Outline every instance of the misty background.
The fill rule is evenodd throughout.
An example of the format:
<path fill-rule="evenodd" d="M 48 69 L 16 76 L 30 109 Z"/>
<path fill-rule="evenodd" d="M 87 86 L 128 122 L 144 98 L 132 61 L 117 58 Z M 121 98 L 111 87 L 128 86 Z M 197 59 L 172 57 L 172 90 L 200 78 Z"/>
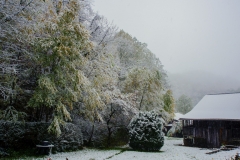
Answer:
<path fill-rule="evenodd" d="M 195 0 L 152 0 L 148 1 L 142 0 L 94 0 L 93 7 L 99 14 L 105 16 L 111 23 L 111 21 L 118 27 L 129 33 L 140 41 L 146 43 L 151 51 L 159 58 L 167 72 L 174 95 L 177 99 L 180 95 L 184 94 L 192 98 L 194 105 L 206 94 L 212 93 L 235 92 L 240 92 L 240 31 L 240 1 L 236 0 L 203 0 L 199 1 Z"/>

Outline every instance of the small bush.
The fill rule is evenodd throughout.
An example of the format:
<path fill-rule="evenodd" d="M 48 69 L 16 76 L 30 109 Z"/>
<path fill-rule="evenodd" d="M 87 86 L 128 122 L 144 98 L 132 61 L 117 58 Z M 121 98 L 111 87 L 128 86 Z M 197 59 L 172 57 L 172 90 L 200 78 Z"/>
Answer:
<path fill-rule="evenodd" d="M 170 137 L 182 137 L 182 123 L 180 122 L 173 122 L 171 129 L 167 132 L 167 136 Z"/>
<path fill-rule="evenodd" d="M 129 144 L 134 150 L 145 151 L 159 151 L 163 145 L 164 143 L 164 135 L 162 131 L 163 126 L 161 117 L 159 116 L 154 112 L 140 112 L 138 115 L 133 118 L 129 125 L 129 132 L 130 140 Z"/>

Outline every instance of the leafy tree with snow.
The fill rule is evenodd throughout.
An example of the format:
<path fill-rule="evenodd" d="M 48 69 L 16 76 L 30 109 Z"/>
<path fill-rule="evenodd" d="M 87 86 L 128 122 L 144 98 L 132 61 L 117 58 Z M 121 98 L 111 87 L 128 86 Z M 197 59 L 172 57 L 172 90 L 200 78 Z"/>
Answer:
<path fill-rule="evenodd" d="M 89 39 L 89 34 L 82 24 L 78 20 L 78 16 L 79 5 L 77 1 L 71 1 L 68 6 L 64 7 L 57 13 L 50 9 L 48 18 L 44 19 L 44 26 L 41 31 L 42 35 L 35 44 L 36 52 L 36 61 L 41 67 L 41 72 L 38 81 L 38 85 L 32 97 L 29 102 L 29 106 L 40 108 L 49 108 L 53 110 L 53 119 L 51 124 L 48 129 L 50 132 L 54 133 L 58 136 L 61 134 L 60 125 L 67 121 L 72 120 L 69 112 L 73 107 L 73 103 L 77 102 L 81 99 L 84 103 L 87 109 L 91 110 L 102 105 L 101 100 L 97 92 L 91 87 L 91 83 L 85 76 L 82 70 L 92 49 L 92 45 Z M 60 1 L 59 4 L 61 6 Z"/>
<path fill-rule="evenodd" d="M 130 70 L 125 81 L 124 88 L 124 92 L 127 93 L 132 93 L 136 95 L 135 102 L 135 106 L 140 110 L 151 110 L 157 107 L 161 106 L 161 92 L 162 88 L 161 79 L 161 75 L 159 71 L 155 70 L 151 70 L 144 68 L 135 68 L 131 70 Z"/>
<path fill-rule="evenodd" d="M 184 114 L 185 114 L 192 110 L 193 107 L 191 98 L 190 98 L 185 95 L 181 95 L 183 96 L 180 96 L 176 102 L 176 112 L 178 112 Z"/>
<path fill-rule="evenodd" d="M 164 143 L 164 134 L 162 131 L 163 126 L 161 117 L 158 115 L 153 111 L 149 112 L 141 112 L 133 118 L 129 125 L 129 131 L 130 137 L 129 144 L 134 150 L 147 151 L 159 151 L 163 145 Z"/>
<path fill-rule="evenodd" d="M 166 75 L 159 59 L 148 49 L 146 44 L 139 41 L 123 31 L 116 33 L 116 27 L 111 24 L 103 17 L 93 12 L 91 8 L 91 0 L 56 1 L 10 0 L 0 0 L 0 94 L 0 119 L 9 120 L 44 121 L 52 123 L 48 130 L 59 136 L 61 132 L 60 127 L 65 121 L 76 120 L 80 117 L 86 117 L 92 119 L 97 118 L 103 121 L 98 123 L 104 123 L 104 118 L 100 114 L 99 105 L 106 111 L 112 111 L 118 115 L 116 119 L 111 117 L 110 121 L 118 125 L 124 122 L 118 119 L 125 116 L 122 112 L 122 107 L 115 110 L 109 110 L 108 106 L 114 101 L 122 101 L 128 105 L 131 110 L 142 110 L 163 109 L 163 103 L 162 96 L 164 92 L 165 79 Z M 128 115 L 130 120 L 133 117 Z M 12 113 L 10 117 L 7 113 Z"/>
<path fill-rule="evenodd" d="M 171 89 L 170 91 L 169 89 L 163 96 L 164 107 L 163 107 L 165 111 L 169 113 L 171 116 L 171 118 L 174 118 L 175 105 L 174 100 L 172 93 Z"/>
<path fill-rule="evenodd" d="M 10 106 L 17 105 L 23 105 L 26 103 L 24 101 L 27 96 L 24 94 L 26 88 L 22 87 L 26 84 L 27 79 L 29 75 L 29 71 L 32 67 L 32 62 L 30 58 L 32 53 L 29 46 L 32 41 L 32 33 L 30 29 L 33 25 L 32 24 L 36 15 L 34 10 L 32 6 L 36 6 L 39 2 L 30 1 L 26 0 L 24 1 L 8 0 L 10 1 L 0 0 L 0 63 L 0 109 L 5 109 Z"/>
<path fill-rule="evenodd" d="M 114 142 L 117 137 L 114 137 L 117 132 L 117 131 L 122 130 L 122 131 L 124 130 L 126 135 L 125 138 L 127 135 L 127 131 L 128 133 L 127 127 L 132 118 L 134 114 L 132 108 L 129 106 L 123 101 L 118 99 L 119 100 L 112 101 L 111 104 L 106 107 L 105 108 L 102 113 L 102 116 L 105 123 L 106 128 L 108 132 L 107 137 L 107 146 L 110 146 L 113 140 Z M 118 138 L 121 142 L 121 138 L 119 136 Z M 127 137 L 126 141 L 128 139 Z M 120 136 L 123 137 L 125 136 Z"/>

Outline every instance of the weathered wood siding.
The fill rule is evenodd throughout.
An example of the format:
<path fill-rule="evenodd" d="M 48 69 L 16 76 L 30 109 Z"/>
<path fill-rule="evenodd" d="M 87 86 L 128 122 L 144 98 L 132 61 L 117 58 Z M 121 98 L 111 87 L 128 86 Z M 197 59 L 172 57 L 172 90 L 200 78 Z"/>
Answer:
<path fill-rule="evenodd" d="M 189 120 L 184 120 L 183 123 L 183 134 L 184 138 L 193 139 L 192 142 L 193 142 L 192 146 L 205 147 L 212 148 L 219 147 L 224 144 L 226 144 L 230 141 L 234 139 L 240 139 L 240 121 L 220 121 L 214 120 L 216 121 L 197 120 L 193 120 L 195 121 Z M 187 121 L 193 121 L 191 122 L 187 122 Z"/>

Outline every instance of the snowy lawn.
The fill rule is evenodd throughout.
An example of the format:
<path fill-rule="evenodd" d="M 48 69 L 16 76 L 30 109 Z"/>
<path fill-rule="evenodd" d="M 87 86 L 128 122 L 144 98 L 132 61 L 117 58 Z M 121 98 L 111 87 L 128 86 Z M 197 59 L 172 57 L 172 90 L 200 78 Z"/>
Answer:
<path fill-rule="evenodd" d="M 160 152 L 139 152 L 128 150 L 130 151 L 114 150 L 106 150 L 88 149 L 84 149 L 80 151 L 75 152 L 61 153 L 55 154 L 51 156 L 52 160 L 66 160 L 67 157 L 70 160 L 109 160 L 107 159 L 114 160 L 168 160 L 219 160 L 223 160 L 230 159 L 230 157 L 235 155 L 238 151 L 240 151 L 239 149 L 235 149 L 230 151 L 222 151 L 209 155 L 205 153 L 212 151 L 209 149 L 205 149 L 190 147 L 180 146 L 178 145 L 183 143 L 181 138 L 169 138 L 165 137 L 164 146 L 162 147 Z"/>

